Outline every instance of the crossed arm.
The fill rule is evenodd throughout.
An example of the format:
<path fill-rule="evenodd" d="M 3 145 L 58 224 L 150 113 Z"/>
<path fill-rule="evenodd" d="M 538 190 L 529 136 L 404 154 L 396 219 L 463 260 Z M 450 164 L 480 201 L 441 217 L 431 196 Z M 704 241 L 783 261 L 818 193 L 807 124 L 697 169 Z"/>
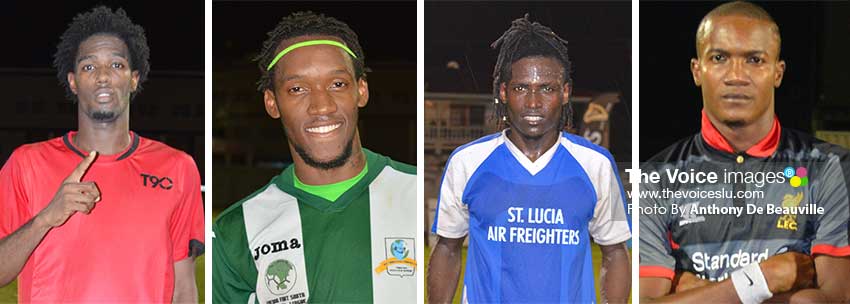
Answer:
<path fill-rule="evenodd" d="M 850 298 L 850 257 L 834 257 L 826 255 L 819 255 L 814 258 L 814 267 L 812 267 L 812 260 L 809 256 L 798 253 L 790 252 L 774 256 L 761 263 L 760 267 L 764 275 L 770 290 L 774 295 L 768 302 L 802 303 L 847 302 Z M 687 272 L 682 272 L 672 281 L 666 278 L 640 278 L 640 292 L 641 302 L 652 303 L 664 303 L 668 302 L 683 303 L 702 303 L 709 299 L 716 302 L 740 302 L 731 280 L 726 280 L 719 282 L 711 282 L 699 279 L 694 274 Z M 815 270 L 818 276 L 814 280 Z"/>

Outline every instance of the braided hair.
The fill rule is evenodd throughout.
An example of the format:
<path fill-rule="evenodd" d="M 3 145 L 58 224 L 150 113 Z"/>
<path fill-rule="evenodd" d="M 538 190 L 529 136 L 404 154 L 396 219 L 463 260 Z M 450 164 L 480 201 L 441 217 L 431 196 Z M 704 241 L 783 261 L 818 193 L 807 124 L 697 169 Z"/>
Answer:
<path fill-rule="evenodd" d="M 514 20 L 510 28 L 499 38 L 490 47 L 499 51 L 493 74 L 493 92 L 495 103 L 494 118 L 498 129 L 503 129 L 509 124 L 507 112 L 507 102 L 499 97 L 500 84 L 510 82 L 512 75 L 511 65 L 515 62 L 527 57 L 539 56 L 554 59 L 560 62 L 563 68 L 564 79 L 568 86 L 572 88 L 572 80 L 570 76 L 571 68 L 567 47 L 567 41 L 558 36 L 548 27 L 529 20 L 529 13 L 522 18 Z M 568 129 L 572 127 L 572 103 L 567 103 L 562 109 L 559 125 Z"/>
<path fill-rule="evenodd" d="M 150 69 L 149 60 L 149 49 L 143 27 L 133 23 L 124 10 L 120 8 L 114 11 L 106 6 L 97 6 L 90 11 L 76 15 L 60 38 L 54 58 L 53 64 L 57 71 L 57 76 L 60 83 L 66 90 L 66 96 L 69 100 L 76 101 L 76 95 L 72 92 L 68 81 L 67 74 L 76 70 L 76 60 L 80 44 L 91 36 L 102 34 L 112 35 L 119 38 L 126 44 L 129 54 L 128 62 L 131 70 L 138 71 L 139 77 L 137 89 L 130 94 L 131 101 L 142 88 L 142 83 L 146 81 Z"/>
<path fill-rule="evenodd" d="M 351 58 L 354 66 L 355 74 L 357 79 L 366 78 L 365 55 L 358 41 L 358 36 L 347 24 L 332 17 L 327 17 L 323 14 L 316 14 L 310 11 L 296 12 L 282 19 L 274 29 L 267 33 L 268 39 L 264 41 L 261 53 L 252 60 L 257 62 L 262 75 L 258 82 L 258 90 L 262 92 L 268 89 L 274 90 L 274 83 L 273 79 L 275 68 L 267 70 L 268 66 L 277 54 L 276 50 L 282 41 L 296 37 L 310 35 L 325 35 L 337 37 L 354 52 L 357 58 Z"/>

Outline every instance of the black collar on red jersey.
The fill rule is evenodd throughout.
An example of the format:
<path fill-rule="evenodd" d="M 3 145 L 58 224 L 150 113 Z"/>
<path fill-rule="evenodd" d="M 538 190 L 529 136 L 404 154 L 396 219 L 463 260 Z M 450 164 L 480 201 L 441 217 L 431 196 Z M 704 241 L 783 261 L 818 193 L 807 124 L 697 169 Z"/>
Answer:
<path fill-rule="evenodd" d="M 130 133 L 131 137 L 131 144 L 127 151 L 120 155 L 115 161 L 124 159 L 128 157 L 137 149 L 140 142 L 139 135 L 131 131 Z M 71 141 L 71 134 L 75 132 L 68 132 L 63 137 L 63 141 L 66 146 L 72 151 L 76 154 L 84 158 L 87 156 L 74 146 Z"/>
<path fill-rule="evenodd" d="M 767 135 L 754 145 L 743 152 L 749 155 L 755 157 L 763 158 L 771 156 L 777 149 L 779 145 L 781 131 L 781 127 L 778 118 L 774 117 L 773 125 Z M 728 153 L 737 154 L 728 142 L 710 121 L 703 109 L 701 123 L 701 136 L 706 143 L 713 148 Z"/>

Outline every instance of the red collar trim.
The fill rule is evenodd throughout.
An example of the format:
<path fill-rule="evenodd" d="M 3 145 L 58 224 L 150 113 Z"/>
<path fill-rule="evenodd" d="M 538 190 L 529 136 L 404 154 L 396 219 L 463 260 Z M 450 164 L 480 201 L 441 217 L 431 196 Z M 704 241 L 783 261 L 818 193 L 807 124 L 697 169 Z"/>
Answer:
<path fill-rule="evenodd" d="M 781 127 L 778 118 L 774 117 L 773 126 L 766 136 L 753 146 L 746 150 L 745 153 L 751 156 L 763 158 L 770 156 L 775 152 L 778 147 L 781 131 Z M 736 153 L 728 142 L 710 121 L 704 111 L 702 111 L 701 128 L 701 134 L 706 143 L 715 149 L 729 153 Z"/>

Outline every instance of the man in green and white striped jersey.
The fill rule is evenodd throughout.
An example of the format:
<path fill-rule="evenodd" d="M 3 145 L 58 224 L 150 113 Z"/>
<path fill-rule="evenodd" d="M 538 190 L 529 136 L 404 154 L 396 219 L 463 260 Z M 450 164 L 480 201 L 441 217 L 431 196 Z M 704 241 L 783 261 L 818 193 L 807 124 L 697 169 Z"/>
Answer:
<path fill-rule="evenodd" d="M 415 168 L 362 148 L 357 127 L 358 109 L 366 105 L 369 95 L 365 74 L 364 55 L 355 33 L 345 24 L 333 18 L 306 12 L 287 16 L 271 31 L 257 60 L 263 73 L 258 86 L 264 95 L 265 108 L 271 117 L 280 120 L 285 130 L 294 162 L 264 187 L 224 211 L 213 225 L 213 303 L 271 303 L 344 302 L 406 303 L 415 301 L 417 265 L 415 258 L 416 186 Z"/>

